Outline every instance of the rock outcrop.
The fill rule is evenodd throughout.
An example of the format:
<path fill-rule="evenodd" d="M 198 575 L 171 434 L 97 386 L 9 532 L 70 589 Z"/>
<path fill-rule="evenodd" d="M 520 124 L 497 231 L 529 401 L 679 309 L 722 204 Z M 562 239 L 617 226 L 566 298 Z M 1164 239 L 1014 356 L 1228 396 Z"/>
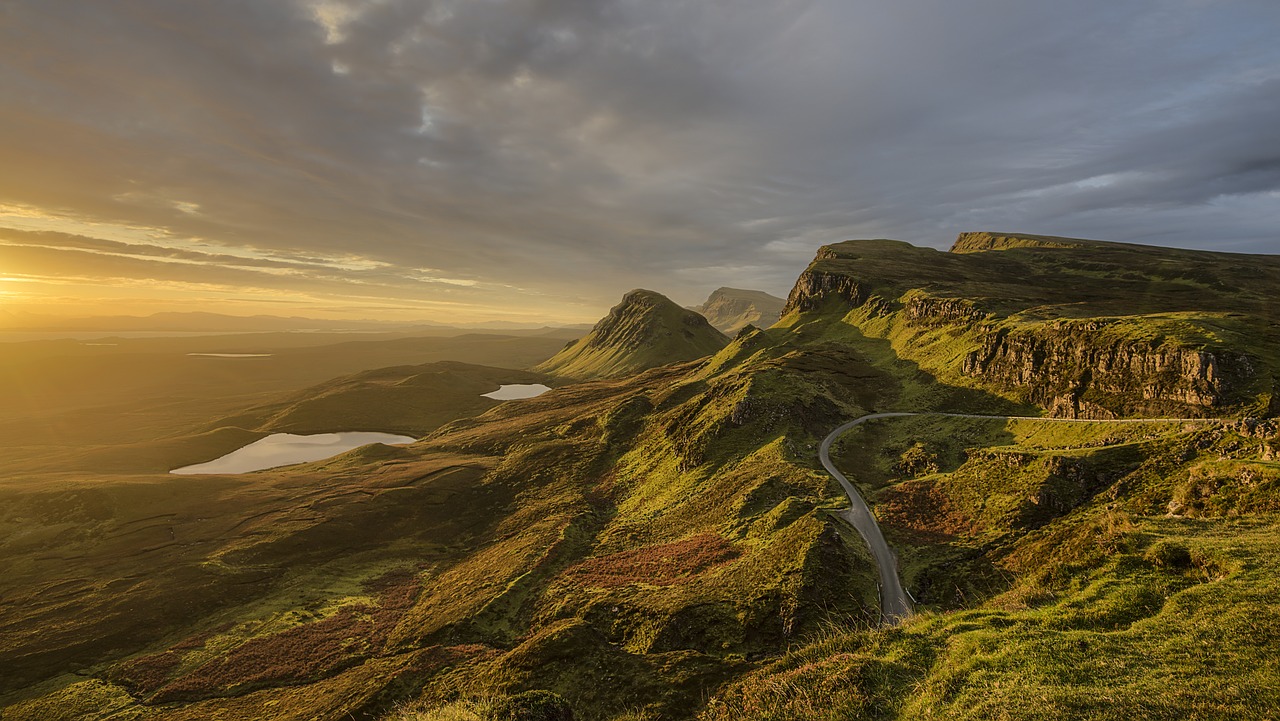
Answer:
<path fill-rule="evenodd" d="M 1207 415 L 1215 409 L 1240 401 L 1240 392 L 1254 370 L 1246 355 L 1225 349 L 1205 350 L 1168 343 L 1117 340 L 1101 333 L 1080 329 L 1081 324 L 1061 324 L 1035 331 L 1009 332 L 1004 329 L 984 336 L 981 348 L 966 355 L 961 372 L 990 385 L 1018 391 L 1024 399 L 1046 408 L 1057 417 L 1105 418 L 1132 414 Z"/>
<path fill-rule="evenodd" d="M 868 298 L 867 291 L 852 277 L 843 273 L 833 273 L 811 268 L 800 275 L 788 298 L 782 313 L 784 315 L 794 311 L 805 312 L 816 310 L 822 307 L 826 302 L 834 299 L 842 301 L 850 306 L 861 306 Z"/>
<path fill-rule="evenodd" d="M 987 390 L 1011 400 L 1037 404 L 1055 416 L 1101 418 L 1128 416 L 1202 416 L 1236 412 L 1265 415 L 1280 413 L 1276 379 L 1280 356 L 1280 326 L 1273 319 L 1273 283 L 1280 283 L 1280 258 L 1195 251 L 1026 234 L 963 233 L 948 254 L 886 240 L 851 241 L 823 247 L 792 289 L 783 313 L 806 313 L 808 319 L 851 322 L 864 334 L 889 340 L 896 354 L 945 382 Z"/>

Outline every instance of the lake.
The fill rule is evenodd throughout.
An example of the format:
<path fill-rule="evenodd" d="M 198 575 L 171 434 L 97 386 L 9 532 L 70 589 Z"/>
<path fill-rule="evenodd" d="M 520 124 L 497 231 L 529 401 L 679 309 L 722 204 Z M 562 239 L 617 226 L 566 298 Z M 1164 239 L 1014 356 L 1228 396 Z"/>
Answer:
<path fill-rule="evenodd" d="M 496 400 L 509 400 L 534 398 L 552 389 L 542 384 L 502 384 L 498 390 L 480 395 Z"/>
<path fill-rule="evenodd" d="M 236 474 L 325 459 L 368 444 L 379 443 L 394 445 L 414 443 L 417 439 L 407 436 L 373 432 L 340 432 L 306 435 L 279 433 L 270 435 L 214 460 L 171 470 L 171 474 L 187 475 L 204 474 Z"/>

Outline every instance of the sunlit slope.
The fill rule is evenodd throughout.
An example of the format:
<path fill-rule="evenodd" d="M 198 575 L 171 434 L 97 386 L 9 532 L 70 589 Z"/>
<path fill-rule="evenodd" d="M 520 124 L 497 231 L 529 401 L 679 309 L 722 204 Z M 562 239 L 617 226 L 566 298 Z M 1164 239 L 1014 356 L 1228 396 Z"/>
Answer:
<path fill-rule="evenodd" d="M 704 721 L 944 718 L 953 719 L 1267 719 L 1280 704 L 1280 619 L 1275 603 L 1280 573 L 1280 426 L 1274 421 L 1215 427 L 1196 424 L 1066 426 L 1059 424 L 941 419 L 889 420 L 849 435 L 840 462 L 863 487 L 901 561 L 904 582 L 923 613 L 898 630 L 847 630 L 801 648 L 721 691 L 698 717 Z"/>
<path fill-rule="evenodd" d="M 265 334 L 179 339 L 113 339 L 114 345 L 86 345 L 76 341 L 0 344 L 0 437 L 0 471 L 31 473 L 47 471 L 152 471 L 206 460 L 236 448 L 239 436 L 206 432 L 237 424 L 220 422 L 256 406 L 303 403 L 291 417 L 303 425 L 309 417 L 314 430 L 350 430 L 327 423 L 372 422 L 385 417 L 409 431 L 489 407 L 487 400 L 435 416 L 423 406 L 451 407 L 472 390 L 486 393 L 473 383 L 440 390 L 450 396 L 433 405 L 421 387 L 403 394 L 426 401 L 413 407 L 393 403 L 384 416 L 377 405 L 357 403 L 353 393 L 359 384 L 315 390 L 331 397 L 309 405 L 296 395 L 308 387 L 365 370 L 447 360 L 500 368 L 525 369 L 553 355 L 572 334 L 561 332 L 550 335 L 465 334 L 461 336 L 332 341 L 352 337 L 327 335 L 329 342 L 307 346 L 311 334 Z M 266 354 L 266 357 L 232 358 L 193 356 L 188 353 Z M 243 430 L 274 430 L 268 426 L 244 425 Z M 253 417 L 245 422 L 268 423 L 269 417 Z M 511 377 L 534 377 L 517 370 Z"/>
<path fill-rule="evenodd" d="M 1209 415 L 1224 412 L 1275 413 L 1280 407 L 1275 378 L 1280 368 L 1280 310 L 1274 295 L 1280 284 L 1280 257 L 1238 255 L 1068 239 L 978 233 L 962 235 L 951 254 L 888 240 L 852 241 L 824 247 L 793 289 L 783 324 L 822 324 L 832 339 L 858 337 L 886 341 L 890 352 L 951 383 L 978 388 L 1064 416 L 1080 417 Z"/>
<path fill-rule="evenodd" d="M 692 309 L 705 316 L 712 325 L 723 333 L 734 335 L 748 324 L 758 327 L 768 327 L 778 320 L 785 304 L 785 300 L 761 291 L 722 287 L 711 293 L 703 304 Z"/>
<path fill-rule="evenodd" d="M 534 368 L 539 371 L 571 378 L 620 377 L 662 365 L 704 357 L 717 351 L 729 341 L 701 315 L 680 307 L 661 294 L 645 290 L 633 290 L 625 295 L 621 302 L 585 336 L 572 342 L 550 359 Z"/>
<path fill-rule="evenodd" d="M 166 718 L 194 718 L 215 713 L 272 714 L 289 717 L 383 709 L 408 695 L 435 698 L 465 689 L 511 689 L 549 683 L 590 714 L 613 713 L 640 702 L 679 717 L 694 712 L 703 692 L 748 669 L 745 656 L 770 655 L 796 637 L 817 632 L 828 617 L 873 618 L 874 572 L 854 539 L 821 510 L 839 500 L 826 477 L 803 462 L 803 441 L 843 412 L 846 384 L 872 371 L 834 361 L 833 370 L 786 382 L 786 364 L 803 361 L 797 352 L 766 373 L 793 387 L 783 396 L 741 372 L 698 378 L 696 365 L 670 366 L 631 378 L 565 387 L 535 399 L 505 403 L 477 418 L 459 421 L 410 449 L 370 447 L 322 464 L 191 484 L 191 479 L 143 478 L 24 489 L 6 502 L 6 585 L 21 592 L 0 641 L 8 669 L 13 718 L 46 718 L 91 692 L 111 705 Z M 743 411 L 755 397 L 802 413 Z M 88 679 L 57 676 L 69 668 L 91 668 Z M 100 606 L 99 614 L 79 613 L 82 602 Z M 222 581 L 235 592 L 215 593 Z"/>
<path fill-rule="evenodd" d="M 0 488 L 0 597 L 7 601 L 0 633 L 5 718 L 379 718 L 406 700 L 429 707 L 472 696 L 504 697 L 536 688 L 554 691 L 583 719 L 1034 718 L 1251 718 L 1276 705 L 1274 591 L 1280 443 L 1275 422 L 1244 418 L 1272 413 L 1274 314 L 1261 285 L 1275 260 L 1017 236 L 968 237 L 961 253 L 942 253 L 892 241 L 856 241 L 824 248 L 791 294 L 787 316 L 770 329 L 749 328 L 696 359 L 618 377 L 572 384 L 448 423 L 411 448 L 367 447 L 324 463 L 193 483 L 190 479 L 81 473 Z M 903 581 L 923 613 L 903 629 L 878 630 L 876 575 L 859 537 L 830 513 L 847 501 L 816 461 L 816 443 L 840 422 L 888 409 L 1021 414 L 1226 416 L 1228 424 L 1072 425 L 924 417 L 867 424 L 838 444 L 834 458 L 866 495 L 902 561 Z M 1232 294 L 1205 290 L 1235 263 L 1258 267 Z"/>
<path fill-rule="evenodd" d="M 372 370 L 332 380 L 303 390 L 280 400 L 216 421 L 214 427 L 234 426 L 262 431 L 297 433 L 320 433 L 347 430 L 372 430 L 421 436 L 455 419 L 479 414 L 501 402 L 484 396 L 505 384 L 529 384 L 554 382 L 550 376 L 534 372 L 446 361 L 413 366 L 397 366 Z"/>

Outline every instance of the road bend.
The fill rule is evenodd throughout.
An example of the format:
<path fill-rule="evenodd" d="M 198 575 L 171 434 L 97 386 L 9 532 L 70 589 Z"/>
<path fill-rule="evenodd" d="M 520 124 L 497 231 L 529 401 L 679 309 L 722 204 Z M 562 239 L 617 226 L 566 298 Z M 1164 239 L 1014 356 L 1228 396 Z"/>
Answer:
<path fill-rule="evenodd" d="M 1224 419 L 1192 418 L 1083 419 L 930 412 L 881 412 L 862 416 L 841 425 L 829 433 L 820 444 L 819 458 L 825 470 L 839 482 L 850 500 L 851 507 L 837 514 L 851 524 L 867 543 L 878 570 L 880 583 L 881 620 L 884 625 L 895 625 L 909 617 L 913 611 L 911 601 L 901 582 L 896 555 L 888 545 L 873 514 L 863 498 L 851 482 L 835 467 L 830 457 L 830 448 L 842 434 L 861 424 L 878 419 L 914 416 L 932 416 L 975 419 L 1026 420 L 1066 423 L 1154 423 L 1161 422 L 1224 423 Z"/>

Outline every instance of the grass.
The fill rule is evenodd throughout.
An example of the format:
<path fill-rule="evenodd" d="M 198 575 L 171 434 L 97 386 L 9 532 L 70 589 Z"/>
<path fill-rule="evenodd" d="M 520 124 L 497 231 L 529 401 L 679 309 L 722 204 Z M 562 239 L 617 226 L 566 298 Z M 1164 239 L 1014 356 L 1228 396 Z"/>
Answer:
<path fill-rule="evenodd" d="M 834 454 L 878 514 L 922 613 L 900 628 L 877 628 L 876 572 L 858 535 L 831 514 L 846 503 L 841 490 L 816 464 L 816 444 L 834 425 L 874 410 L 1050 411 L 1061 378 L 965 372 L 968 359 L 1002 337 L 1007 361 L 1026 343 L 1136 358 L 1130 374 L 1073 376 L 1072 410 L 1177 409 L 1133 390 L 1149 378 L 1186 391 L 1167 369 L 1200 373 L 1184 353 L 1223 348 L 1249 351 L 1256 383 L 1199 411 L 1241 415 L 1263 408 L 1271 372 L 1266 259 L 1230 293 L 1221 289 L 1237 259 L 1115 248 L 1054 248 L 1024 238 L 984 252 L 950 255 L 888 242 L 836 245 L 815 263 L 828 279 L 805 287 L 827 294 L 766 330 L 748 331 L 706 357 L 619 377 L 563 385 L 540 397 L 466 412 L 400 451 L 358 450 L 328 461 L 243 476 L 190 480 L 140 470 L 66 471 L 89 456 L 40 464 L 11 455 L 0 514 L 4 718 L 378 718 L 384 714 L 493 715 L 471 701 L 502 702 L 537 689 L 556 693 L 583 719 L 1061 718 L 1260 718 L 1277 704 L 1278 441 L 1274 425 L 1078 425 L 920 417 L 876 422 L 849 433 Z M 440 366 L 369 373 L 321 384 L 311 395 L 355 402 L 492 379 L 485 370 Z M 323 402 L 255 393 L 220 415 L 257 420 L 199 441 L 209 447 L 268 425 L 327 417 Z M 388 407 L 391 415 L 417 424 L 435 411 L 415 403 Z M 857 286 L 860 305 L 841 300 Z"/>
<path fill-rule="evenodd" d="M 1019 445 L 1003 447 L 1027 457 L 1098 456 L 1136 447 L 1142 457 L 1112 482 L 1122 495 L 1103 495 L 1060 518 L 1034 528 L 946 528 L 947 518 L 933 517 L 939 527 L 933 536 L 903 535 L 892 514 L 880 516 L 904 560 L 908 588 L 923 596 L 920 573 L 936 575 L 946 548 L 965 544 L 999 570 L 1001 582 L 980 593 L 949 598 L 935 594 L 920 615 L 899 629 L 838 631 L 729 687 L 703 710 L 701 719 L 973 718 L 1127 718 L 1262 719 L 1280 702 L 1279 652 L 1280 618 L 1272 601 L 1280 568 L 1280 516 L 1258 508 L 1223 485 L 1217 513 L 1165 515 L 1162 504 L 1175 492 L 1183 473 L 1212 466 L 1215 473 L 1261 487 L 1267 483 L 1266 464 L 1255 460 L 1267 441 L 1232 431 L 1158 424 L 1152 428 L 1101 424 L 1086 426 L 1022 422 L 1009 423 L 1006 431 Z M 860 457 L 881 456 L 884 470 L 906 439 L 919 435 L 882 429 L 862 439 Z M 914 483 L 968 486 L 979 477 L 967 474 L 971 459 L 946 472 L 910 481 L 890 477 L 879 481 L 889 491 Z M 983 468 L 983 482 L 999 485 L 989 476 L 1038 477 L 1034 461 Z M 996 440 L 989 422 L 985 432 L 970 437 L 979 444 Z M 886 422 L 919 429 L 920 419 Z M 933 422 L 957 426 L 967 421 L 938 419 Z"/>
<path fill-rule="evenodd" d="M 459 408 L 460 395 L 449 394 L 445 404 L 427 398 L 411 386 L 400 388 L 400 398 L 413 396 L 414 404 L 389 403 L 389 395 L 355 395 L 360 381 L 376 389 L 378 378 L 334 379 L 375 368 L 448 361 L 516 369 L 530 367 L 556 352 L 571 335 L 561 333 L 545 336 L 467 334 L 455 337 L 396 338 L 350 341 L 350 334 L 262 334 L 172 339 L 115 339 L 116 346 L 86 346 L 72 340 L 0 344 L 0 440 L 0 468 L 8 480 L 49 473 L 55 480 L 77 473 L 96 476 L 164 472 L 174 467 L 208 460 L 255 439 L 251 434 L 272 430 L 383 430 L 348 426 L 384 421 L 408 432 L 424 432 L 466 413 L 479 413 L 493 405 L 485 398 Z M 262 359 L 193 358 L 190 352 L 253 352 L 274 354 Z M 497 380 L 473 369 L 459 383 L 482 393 L 476 379 Z M 369 400 L 398 411 L 385 417 L 360 404 Z M 263 411 L 283 412 L 277 428 Z M 512 378 L 541 378 L 523 371 L 511 371 Z M 296 394 L 317 383 L 322 385 L 301 398 Z M 310 403 L 298 403 L 314 394 L 326 396 Z"/>
<path fill-rule="evenodd" d="M 701 358 L 718 351 L 729 341 L 699 313 L 682 308 L 660 294 L 645 290 L 634 290 L 626 294 L 621 302 L 584 337 L 572 342 L 535 369 L 552 375 L 583 379 L 627 376 L 656 366 Z"/>
<path fill-rule="evenodd" d="M 1280 356 L 1280 339 L 1271 323 L 1270 290 L 1280 279 L 1280 262 L 1273 256 L 1249 257 L 1081 241 L 1008 235 L 971 241 L 966 247 L 976 252 L 989 243 L 1000 252 L 943 253 L 890 241 L 852 241 L 826 247 L 801 279 L 839 277 L 858 289 L 857 303 L 823 295 L 814 296 L 822 312 L 792 313 L 779 324 L 798 329 L 815 322 L 831 333 L 836 312 L 863 337 L 886 340 L 894 356 L 911 361 L 947 384 L 981 389 L 1020 403 L 1032 403 L 1064 413 L 1093 415 L 1203 415 L 1208 406 L 1255 414 L 1270 413 Z M 1205 352 L 1213 354 L 1218 370 L 1205 376 L 1165 372 L 1194 362 Z"/>
<path fill-rule="evenodd" d="M 386 717 L 386 721 L 491 721 L 494 703 L 486 699 L 460 701 L 434 706 L 415 704 L 397 710 L 392 714 Z"/>

